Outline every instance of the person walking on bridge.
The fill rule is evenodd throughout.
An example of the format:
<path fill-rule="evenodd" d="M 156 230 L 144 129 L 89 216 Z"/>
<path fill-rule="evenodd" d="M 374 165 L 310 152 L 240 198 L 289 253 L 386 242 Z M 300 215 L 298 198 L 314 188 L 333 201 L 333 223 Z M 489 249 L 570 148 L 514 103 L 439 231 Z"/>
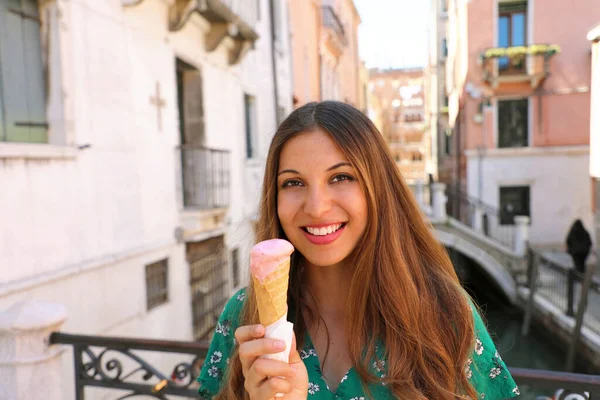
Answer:
<path fill-rule="evenodd" d="M 575 270 L 582 274 L 585 274 L 585 263 L 590 252 L 592 244 L 590 235 L 584 226 L 581 220 L 577 219 L 572 225 L 566 239 L 567 251 L 572 257 L 575 268 Z"/>

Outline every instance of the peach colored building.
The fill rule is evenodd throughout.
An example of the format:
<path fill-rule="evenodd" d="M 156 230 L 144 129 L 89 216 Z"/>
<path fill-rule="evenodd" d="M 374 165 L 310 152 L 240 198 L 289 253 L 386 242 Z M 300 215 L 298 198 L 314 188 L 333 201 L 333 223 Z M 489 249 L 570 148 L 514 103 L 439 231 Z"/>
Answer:
<path fill-rule="evenodd" d="M 586 36 L 590 27 L 600 19 L 600 10 L 597 0 L 574 0 L 567 3 L 561 0 L 482 0 L 476 1 L 448 0 L 446 87 L 449 98 L 449 124 L 452 129 L 448 137 L 447 152 L 439 157 L 440 176 L 444 176 L 446 182 L 499 209 L 501 225 L 512 226 L 514 215 L 528 215 L 531 219 L 530 239 L 533 244 L 555 246 L 563 243 L 570 224 L 577 218 L 581 218 L 589 229 L 591 222 L 591 186 L 589 176 L 590 75 L 590 51 Z"/>
<path fill-rule="evenodd" d="M 371 106 L 369 114 L 373 120 L 377 120 L 382 134 L 390 147 L 392 154 L 404 177 L 409 183 L 413 183 L 417 180 L 426 180 L 426 160 L 429 155 L 429 142 L 425 130 L 424 89 L 423 68 L 413 68 L 411 69 L 371 70 L 369 88 L 372 98 L 377 100 Z"/>
<path fill-rule="evenodd" d="M 353 0 L 289 0 L 291 35 L 293 59 L 294 104 L 298 106 L 311 101 L 330 100 L 339 100 L 359 107 L 364 87 L 361 83 L 360 72 L 361 64 L 358 53 L 358 27 L 361 21 Z"/>

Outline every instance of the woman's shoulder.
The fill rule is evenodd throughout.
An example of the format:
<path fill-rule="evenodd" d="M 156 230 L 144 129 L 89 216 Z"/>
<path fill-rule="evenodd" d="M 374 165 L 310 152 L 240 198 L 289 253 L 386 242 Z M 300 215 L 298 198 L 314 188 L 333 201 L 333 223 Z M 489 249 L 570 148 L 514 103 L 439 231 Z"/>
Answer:
<path fill-rule="evenodd" d="M 244 288 L 235 293 L 226 304 L 216 324 L 215 329 L 198 381 L 201 385 L 199 392 L 202 397 L 206 399 L 211 399 L 217 394 L 221 387 L 222 381 L 229 362 L 230 357 L 235 347 L 234 334 L 240 323 L 240 314 L 246 299 L 246 289 Z"/>
<path fill-rule="evenodd" d="M 467 377 L 471 382 L 478 393 L 488 399 L 503 399 L 519 395 L 519 390 L 498 351 L 476 306 L 471 301 L 470 306 L 473 314 L 474 328 L 474 348 L 471 357 L 467 360 L 467 364 L 465 370 Z"/>

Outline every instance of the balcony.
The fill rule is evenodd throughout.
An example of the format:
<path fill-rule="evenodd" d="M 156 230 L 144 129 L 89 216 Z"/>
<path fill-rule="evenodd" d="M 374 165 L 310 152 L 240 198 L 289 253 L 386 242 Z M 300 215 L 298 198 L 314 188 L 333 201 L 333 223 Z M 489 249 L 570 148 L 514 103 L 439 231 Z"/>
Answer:
<path fill-rule="evenodd" d="M 400 171 L 404 178 L 408 182 L 415 182 L 418 180 L 426 181 L 425 162 L 423 161 L 402 161 L 396 163 Z"/>
<path fill-rule="evenodd" d="M 181 175 L 183 208 L 181 219 L 182 230 L 179 234 L 181 239 L 190 239 L 204 232 L 223 228 L 225 216 L 229 205 L 230 171 L 229 162 L 230 151 L 225 150 L 219 150 L 195 146 L 183 146 L 177 151 L 181 162 Z"/>
<path fill-rule="evenodd" d="M 205 34 L 205 45 L 208 52 L 214 51 L 226 39 L 230 39 L 232 44 L 228 50 L 228 59 L 230 66 L 239 63 L 245 54 L 259 37 L 255 29 L 258 13 L 256 1 L 223 0 L 170 0 L 169 5 L 169 29 L 174 32 L 183 28 L 194 13 L 201 15 L 211 26 Z M 123 5 L 132 6 L 140 3 L 144 0 L 121 0 Z"/>
<path fill-rule="evenodd" d="M 504 85 L 521 84 L 529 84 L 534 90 L 549 74 L 549 61 L 552 56 L 560 51 L 559 46 L 539 45 L 532 45 L 530 46 L 522 46 L 503 48 L 494 48 L 486 50 L 479 58 L 479 61 L 482 66 L 483 74 L 483 81 L 490 85 L 493 89 L 501 89 Z"/>
<path fill-rule="evenodd" d="M 324 36 L 325 43 L 331 50 L 336 58 L 340 56 L 348 43 L 344 28 L 333 8 L 330 6 L 322 6 L 322 15 L 325 38 Z"/>

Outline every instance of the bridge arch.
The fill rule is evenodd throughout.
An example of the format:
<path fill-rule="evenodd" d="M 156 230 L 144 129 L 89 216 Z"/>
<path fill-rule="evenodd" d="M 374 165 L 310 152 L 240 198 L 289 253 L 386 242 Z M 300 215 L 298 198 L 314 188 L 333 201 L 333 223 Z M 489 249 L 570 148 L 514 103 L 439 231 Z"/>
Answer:
<path fill-rule="evenodd" d="M 489 278 L 509 301 L 513 305 L 517 303 L 518 299 L 517 289 L 517 285 L 513 277 L 507 269 L 494 258 L 480 248 L 461 237 L 445 231 L 437 230 L 436 234 L 440 243 L 447 247 L 455 250 L 472 259 L 475 263 L 479 265 Z"/>

